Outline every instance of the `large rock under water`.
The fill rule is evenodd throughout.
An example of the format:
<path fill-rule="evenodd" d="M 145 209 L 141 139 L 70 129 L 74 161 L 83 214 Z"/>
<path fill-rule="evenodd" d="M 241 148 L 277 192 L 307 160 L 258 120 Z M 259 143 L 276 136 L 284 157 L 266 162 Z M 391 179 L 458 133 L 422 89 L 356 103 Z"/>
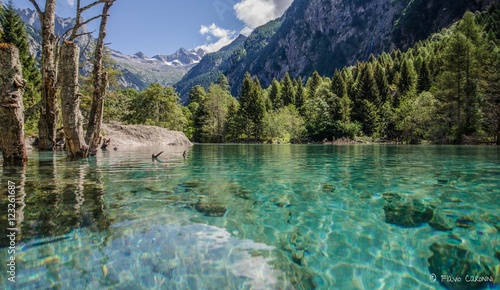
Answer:
<path fill-rule="evenodd" d="M 383 196 L 386 201 L 386 205 L 384 206 L 385 220 L 388 223 L 394 224 L 406 227 L 415 227 L 428 222 L 433 218 L 433 208 L 419 199 L 392 193 L 385 193 Z"/>

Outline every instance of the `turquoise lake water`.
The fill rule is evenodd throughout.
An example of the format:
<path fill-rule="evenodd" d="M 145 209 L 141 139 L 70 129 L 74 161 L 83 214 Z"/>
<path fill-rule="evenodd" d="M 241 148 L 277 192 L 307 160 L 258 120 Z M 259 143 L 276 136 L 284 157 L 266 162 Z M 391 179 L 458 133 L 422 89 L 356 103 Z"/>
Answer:
<path fill-rule="evenodd" d="M 457 245 L 498 273 L 500 269 L 500 148 L 492 146 L 481 147 L 356 145 L 352 146 L 310 145 L 196 145 L 192 147 L 161 147 L 120 148 L 116 151 L 99 152 L 95 158 L 76 162 L 66 162 L 64 151 L 54 153 L 31 151 L 27 168 L 1 167 L 1 227 L 7 229 L 7 181 L 16 183 L 17 211 L 16 282 L 7 281 L 6 266 L 9 260 L 7 234 L 1 236 L 0 258 L 3 266 L 0 283 L 12 289 L 445 289 L 443 285 L 430 279 L 429 259 L 433 254 L 430 248 L 435 243 Z M 437 230 L 425 222 L 415 226 L 403 226 L 387 222 L 384 207 L 389 193 L 421 201 L 447 218 L 454 227 L 449 230 Z M 151 153 L 165 151 L 155 162 L 151 158 Z M 491 283 L 486 288 L 496 289 L 500 285 Z M 187 149 L 186 159 L 181 155 Z"/>

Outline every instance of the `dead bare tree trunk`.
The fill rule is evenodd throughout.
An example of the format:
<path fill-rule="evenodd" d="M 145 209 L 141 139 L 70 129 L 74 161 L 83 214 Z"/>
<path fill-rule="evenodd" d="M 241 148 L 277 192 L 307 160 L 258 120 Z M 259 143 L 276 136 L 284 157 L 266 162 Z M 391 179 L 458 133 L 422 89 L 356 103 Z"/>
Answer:
<path fill-rule="evenodd" d="M 109 0 L 104 3 L 101 19 L 99 34 L 95 50 L 94 57 L 93 80 L 94 87 L 92 104 L 89 119 L 86 137 L 86 141 L 89 145 L 91 151 L 95 150 L 99 145 L 101 140 L 100 133 L 104 108 L 104 99 L 106 94 L 108 83 L 108 79 L 107 72 L 103 72 L 102 65 L 103 59 L 104 41 L 106 34 L 106 28 L 109 10 L 113 4 L 115 0 Z"/>
<path fill-rule="evenodd" d="M 22 77 L 22 71 L 20 62 L 18 49 L 13 45 L 2 43 L 0 46 L 0 136 L 0 149 L 3 154 L 4 164 L 15 165 L 21 165 L 25 164 L 27 160 L 26 149 L 24 139 L 24 121 L 22 95 L 23 97 L 25 81 Z"/>
<path fill-rule="evenodd" d="M 74 42 L 64 41 L 61 47 L 59 73 L 59 81 L 61 88 L 62 115 L 65 138 L 66 149 L 68 157 L 73 160 L 88 157 L 88 147 L 84 139 L 82 120 L 82 116 L 80 110 L 80 96 L 78 84 L 78 69 L 80 48 Z"/>
<path fill-rule="evenodd" d="M 54 33 L 55 25 L 55 20 L 56 0 L 46 0 L 45 5 L 45 11 L 42 12 L 39 6 L 35 0 L 29 0 L 34 6 L 39 15 L 42 31 L 42 66 L 41 70 L 42 78 L 41 105 L 38 127 L 39 138 L 38 147 L 41 150 L 54 150 L 56 142 L 56 127 L 58 114 L 57 93 L 56 81 L 57 77 L 57 69 L 54 50 L 56 43 L 56 38 Z"/>

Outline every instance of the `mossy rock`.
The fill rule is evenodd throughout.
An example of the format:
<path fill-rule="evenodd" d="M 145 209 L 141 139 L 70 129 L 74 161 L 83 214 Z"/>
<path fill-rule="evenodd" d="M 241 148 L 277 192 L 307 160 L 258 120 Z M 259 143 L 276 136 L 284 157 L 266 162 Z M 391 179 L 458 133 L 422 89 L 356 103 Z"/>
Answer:
<path fill-rule="evenodd" d="M 223 217 L 227 209 L 225 204 L 221 202 L 215 201 L 211 201 L 204 199 L 200 199 L 195 205 L 195 209 L 199 212 L 211 217 Z"/>
<path fill-rule="evenodd" d="M 386 201 L 386 205 L 384 206 L 385 218 L 385 222 L 405 227 L 416 227 L 431 220 L 433 216 L 433 208 L 419 199 L 409 197 L 405 197 L 397 194 L 389 193 L 385 193 L 383 196 Z"/>
<path fill-rule="evenodd" d="M 454 226 L 453 221 L 447 217 L 443 214 L 435 211 L 430 221 L 428 222 L 431 227 L 437 230 L 444 231 L 452 230 Z"/>
<path fill-rule="evenodd" d="M 328 193 L 334 193 L 336 189 L 337 188 L 333 185 L 325 183 L 325 184 L 322 185 L 322 191 Z"/>
<path fill-rule="evenodd" d="M 304 250 L 297 250 L 292 253 L 292 259 L 295 263 L 299 265 L 303 265 L 305 263 L 304 256 Z"/>

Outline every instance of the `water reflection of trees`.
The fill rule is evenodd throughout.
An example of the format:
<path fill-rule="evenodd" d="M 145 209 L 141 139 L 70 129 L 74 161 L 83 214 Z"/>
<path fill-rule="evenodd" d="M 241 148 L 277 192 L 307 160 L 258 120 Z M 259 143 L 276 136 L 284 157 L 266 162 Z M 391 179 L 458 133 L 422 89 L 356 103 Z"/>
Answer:
<path fill-rule="evenodd" d="M 4 167 L 2 175 L 2 186 L 9 180 L 16 182 L 17 187 L 16 202 L 18 225 L 21 229 L 16 239 L 26 241 L 34 238 L 55 237 L 70 233 L 73 229 L 83 227 L 90 227 L 96 230 L 105 230 L 109 227 L 104 200 L 105 189 L 100 172 L 95 163 L 95 159 L 83 160 L 79 162 L 67 162 L 61 153 L 39 152 L 37 157 L 31 159 L 27 167 L 8 168 Z M 6 190 L 1 190 L 1 207 L 7 209 Z M 3 229 L 7 228 L 7 215 L 1 215 L 0 222 Z M 6 246 L 8 242 L 5 237 L 7 235 L 1 235 L 0 246 Z"/>
<path fill-rule="evenodd" d="M 16 227 L 22 223 L 24 219 L 24 206 L 25 208 L 24 198 L 26 194 L 24 190 L 26 175 L 26 165 L 21 166 L 6 166 L 1 168 L 2 172 L 0 184 L 2 187 L 0 191 L 0 212 L 5 213 L 0 216 L 0 226 L 7 233 L 0 236 L 0 247 L 8 246 L 10 241 L 7 236 L 10 232 L 9 228 L 13 228 Z M 8 214 L 8 187 L 9 181 L 16 183 L 16 197 L 15 220 L 15 226 L 9 225 L 8 217 L 7 212 Z M 22 233 L 18 227 L 16 235 L 18 239 Z"/>

